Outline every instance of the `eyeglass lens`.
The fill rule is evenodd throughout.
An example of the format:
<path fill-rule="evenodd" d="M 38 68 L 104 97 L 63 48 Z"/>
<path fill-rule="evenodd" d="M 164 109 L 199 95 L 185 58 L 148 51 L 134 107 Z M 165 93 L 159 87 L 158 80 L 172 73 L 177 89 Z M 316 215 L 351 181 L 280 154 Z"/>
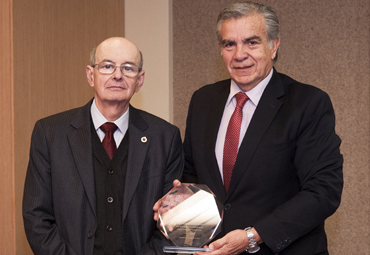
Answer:
<path fill-rule="evenodd" d="M 136 65 L 126 64 L 123 64 L 120 66 L 119 67 L 123 75 L 130 77 L 133 77 L 137 75 L 138 73 L 138 68 Z M 117 66 L 113 63 L 109 62 L 102 62 L 98 64 L 98 71 L 103 74 L 111 74 L 114 72 L 115 72 Z"/>

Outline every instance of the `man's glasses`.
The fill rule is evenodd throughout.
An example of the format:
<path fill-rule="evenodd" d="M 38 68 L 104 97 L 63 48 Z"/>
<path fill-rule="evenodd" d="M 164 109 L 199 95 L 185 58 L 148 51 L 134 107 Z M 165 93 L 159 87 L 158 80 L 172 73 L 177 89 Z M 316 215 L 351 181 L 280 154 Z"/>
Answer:
<path fill-rule="evenodd" d="M 121 72 L 124 76 L 131 77 L 135 77 L 141 70 L 135 65 L 134 65 L 126 63 L 119 66 Z M 95 64 L 93 67 L 97 66 L 98 67 L 98 71 L 102 74 L 111 74 L 115 72 L 117 67 L 115 64 L 116 63 L 108 62 L 102 62 L 98 64 Z"/>

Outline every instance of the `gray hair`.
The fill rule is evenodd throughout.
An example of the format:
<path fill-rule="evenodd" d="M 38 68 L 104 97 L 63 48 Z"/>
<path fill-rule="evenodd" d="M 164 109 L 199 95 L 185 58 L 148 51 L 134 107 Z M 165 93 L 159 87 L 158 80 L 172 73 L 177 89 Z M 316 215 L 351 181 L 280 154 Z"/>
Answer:
<path fill-rule="evenodd" d="M 93 48 L 90 54 L 90 63 L 89 65 L 93 67 L 97 64 L 95 62 L 96 60 L 96 55 L 95 57 L 97 48 L 96 46 L 95 48 Z M 140 63 L 138 67 L 139 68 L 139 72 L 141 72 L 143 67 L 143 55 L 141 51 L 139 51 L 140 55 Z"/>
<path fill-rule="evenodd" d="M 275 11 L 269 6 L 257 3 L 251 2 L 247 2 L 243 3 L 236 3 L 229 6 L 222 10 L 219 15 L 217 21 L 217 28 L 216 33 L 220 46 L 222 42 L 221 30 L 221 26 L 224 21 L 231 19 L 236 19 L 244 17 L 250 16 L 256 13 L 261 15 L 265 21 L 265 28 L 269 46 L 272 50 L 274 40 L 280 37 L 279 30 L 279 21 Z M 277 61 L 279 48 L 278 47 L 274 61 L 275 62 Z"/>

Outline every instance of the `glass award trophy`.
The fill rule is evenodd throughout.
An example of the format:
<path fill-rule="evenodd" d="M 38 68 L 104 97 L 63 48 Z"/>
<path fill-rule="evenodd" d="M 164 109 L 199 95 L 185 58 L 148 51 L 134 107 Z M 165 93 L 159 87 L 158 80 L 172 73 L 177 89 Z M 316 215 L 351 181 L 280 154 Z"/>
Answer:
<path fill-rule="evenodd" d="M 164 246 L 163 251 L 167 253 L 181 253 L 192 254 L 198 252 L 210 251 L 206 248 L 201 248 L 212 240 L 221 230 L 221 224 L 223 216 L 223 205 L 219 202 L 215 196 L 206 185 L 191 184 L 183 183 L 179 186 L 174 188 L 161 199 L 161 204 L 158 211 L 159 217 L 157 225 L 166 238 L 170 240 L 176 246 Z"/>

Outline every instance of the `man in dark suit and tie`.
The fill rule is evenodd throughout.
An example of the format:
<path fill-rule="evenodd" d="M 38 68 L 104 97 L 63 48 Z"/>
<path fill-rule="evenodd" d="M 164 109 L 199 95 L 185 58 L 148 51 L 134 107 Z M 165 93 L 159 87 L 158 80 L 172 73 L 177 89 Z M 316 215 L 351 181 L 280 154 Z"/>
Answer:
<path fill-rule="evenodd" d="M 185 162 L 183 182 L 195 182 L 207 185 L 224 205 L 223 231 L 209 247 L 214 251 L 203 254 L 240 254 L 253 253 L 260 254 L 301 255 L 328 254 L 324 223 L 325 219 L 334 213 L 340 204 L 343 182 L 342 169 L 343 159 L 339 149 L 341 141 L 335 132 L 335 116 L 329 96 L 318 88 L 300 83 L 285 75 L 278 72 L 272 67 L 277 58 L 280 41 L 279 36 L 279 23 L 275 13 L 269 6 L 248 2 L 232 5 L 222 11 L 218 17 L 217 32 L 222 57 L 231 79 L 226 80 L 202 87 L 193 94 L 189 108 L 184 144 Z M 158 209 L 158 202 L 153 209 Z"/>
<path fill-rule="evenodd" d="M 114 37 L 103 41 L 92 53 L 90 63 L 86 69 L 88 83 L 95 89 L 95 97 L 87 105 L 45 118 L 36 122 L 31 141 L 30 157 L 25 184 L 23 203 L 23 214 L 26 236 L 35 255 L 132 254 L 158 254 L 162 252 L 162 246 L 168 243 L 156 227 L 151 210 L 154 203 L 172 188 L 172 179 L 180 178 L 183 167 L 183 157 L 180 134 L 178 128 L 157 117 L 133 107 L 129 103 L 134 93 L 138 92 L 143 85 L 144 77 L 142 54 L 134 44 L 125 38 Z"/>

